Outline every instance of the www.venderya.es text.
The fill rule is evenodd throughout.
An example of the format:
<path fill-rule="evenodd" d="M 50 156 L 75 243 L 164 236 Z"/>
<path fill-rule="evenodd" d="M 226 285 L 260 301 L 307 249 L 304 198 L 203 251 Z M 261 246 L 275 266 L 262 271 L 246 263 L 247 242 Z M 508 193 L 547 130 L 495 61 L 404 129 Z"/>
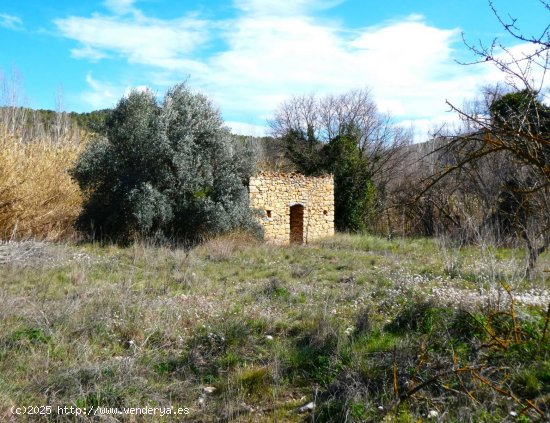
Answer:
<path fill-rule="evenodd" d="M 115 407 L 93 406 L 87 407 L 65 406 L 12 406 L 10 412 L 14 415 L 71 415 L 78 416 L 85 415 L 90 416 L 113 415 L 137 415 L 160 416 L 177 415 L 181 416 L 190 414 L 190 409 L 186 407 L 174 407 L 170 406 L 164 407 Z"/>

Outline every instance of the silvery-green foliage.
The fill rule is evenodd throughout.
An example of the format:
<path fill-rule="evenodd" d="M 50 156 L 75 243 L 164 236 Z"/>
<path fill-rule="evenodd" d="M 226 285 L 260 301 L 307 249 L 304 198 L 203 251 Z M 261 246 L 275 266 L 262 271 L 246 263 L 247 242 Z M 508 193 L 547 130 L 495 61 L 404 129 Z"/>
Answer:
<path fill-rule="evenodd" d="M 72 173 L 85 194 L 86 201 L 78 223 L 79 227 L 98 236 L 124 240 L 141 237 L 161 239 L 197 241 L 201 236 L 221 233 L 237 229 L 260 231 L 251 216 L 246 183 L 253 170 L 253 160 L 250 152 L 235 143 L 229 132 L 224 126 L 220 113 L 204 95 L 192 92 L 184 83 L 169 90 L 160 104 L 151 91 L 133 92 L 121 100 L 107 121 L 107 139 L 90 144 L 81 156 Z"/>

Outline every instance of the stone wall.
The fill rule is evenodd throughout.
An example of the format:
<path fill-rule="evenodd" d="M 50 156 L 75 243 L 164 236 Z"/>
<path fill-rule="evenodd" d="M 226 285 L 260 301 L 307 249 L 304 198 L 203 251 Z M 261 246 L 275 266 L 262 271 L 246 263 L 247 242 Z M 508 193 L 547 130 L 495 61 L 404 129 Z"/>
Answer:
<path fill-rule="evenodd" d="M 315 239 L 334 235 L 334 184 L 332 175 L 317 177 L 309 177 L 296 173 L 261 173 L 249 179 L 250 206 L 261 211 L 260 221 L 264 229 L 266 241 L 279 244 L 298 243 L 306 243 Z"/>

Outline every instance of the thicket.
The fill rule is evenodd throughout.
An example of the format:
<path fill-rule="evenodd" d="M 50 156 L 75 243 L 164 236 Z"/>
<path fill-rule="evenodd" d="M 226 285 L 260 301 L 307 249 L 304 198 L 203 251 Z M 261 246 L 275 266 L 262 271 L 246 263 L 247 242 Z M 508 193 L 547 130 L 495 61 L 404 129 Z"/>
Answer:
<path fill-rule="evenodd" d="M 67 166 L 75 161 L 82 149 L 81 145 L 63 141 L 55 142 L 50 139 L 41 139 L 24 145 L 12 136 L 4 133 L 0 137 L 0 240 L 36 238 L 57 241 L 75 235 L 73 224 L 80 211 L 82 201 L 80 190 L 67 173 Z"/>
<path fill-rule="evenodd" d="M 295 170 L 307 175 L 330 173 L 334 174 L 335 190 L 335 226 L 338 231 L 362 232 L 379 216 L 384 206 L 387 185 L 392 173 L 392 165 L 404 151 L 402 147 L 410 141 L 412 134 L 393 123 L 391 117 L 380 112 L 367 89 L 349 91 L 339 95 L 330 95 L 323 98 L 307 95 L 292 98 L 281 104 L 275 113 L 271 124 L 273 135 L 281 142 L 286 160 L 293 164 Z"/>
<path fill-rule="evenodd" d="M 76 235 L 73 224 L 80 211 L 82 200 L 78 186 L 68 175 L 68 167 L 72 166 L 89 138 L 89 133 L 80 127 L 65 113 L 60 111 L 47 113 L 20 106 L 24 101 L 19 76 L 15 69 L 12 76 L 6 76 L 0 71 L 0 240 L 36 238 L 55 241 Z"/>
<path fill-rule="evenodd" d="M 169 90 L 161 103 L 151 92 L 133 92 L 122 99 L 105 121 L 105 139 L 90 144 L 79 159 L 71 174 L 78 183 L 85 197 L 83 211 L 77 222 L 78 227 L 92 236 L 125 242 L 137 238 L 145 238 L 163 241 L 178 241 L 195 242 L 205 237 L 239 229 L 259 233 L 259 227 L 252 217 L 248 204 L 247 181 L 253 170 L 252 153 L 240 143 L 234 142 L 229 132 L 224 126 L 220 113 L 204 95 L 192 92 L 184 83 Z"/>
<path fill-rule="evenodd" d="M 530 55 L 517 54 L 496 40 L 486 45 L 482 42 L 467 45 L 476 59 L 470 64 L 491 63 L 501 72 L 506 84 L 484 87 L 481 98 L 461 107 L 448 103 L 461 119 L 461 126 L 456 131 L 440 130 L 425 156 L 416 151 L 417 163 L 408 163 L 415 171 L 412 183 L 399 184 L 407 179 L 401 176 L 395 183 L 395 208 L 411 226 L 403 232 L 418 231 L 426 236 L 438 233 L 450 234 L 461 242 L 492 241 L 500 245 L 523 244 L 527 251 L 526 276 L 532 278 L 537 258 L 550 247 L 550 110 L 544 88 L 550 55 L 549 29 L 545 27 L 536 35 L 526 35 L 516 24 L 517 18 L 504 16 L 491 3 L 491 8 L 506 33 L 530 48 Z M 548 11 L 550 4 L 542 0 L 543 10 Z"/>

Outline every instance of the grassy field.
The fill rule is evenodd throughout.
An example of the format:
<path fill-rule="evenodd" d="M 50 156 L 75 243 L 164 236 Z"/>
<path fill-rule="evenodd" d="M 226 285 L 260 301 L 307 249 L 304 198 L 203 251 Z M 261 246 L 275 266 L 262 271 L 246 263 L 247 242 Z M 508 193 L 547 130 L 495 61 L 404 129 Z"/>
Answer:
<path fill-rule="evenodd" d="M 505 421 L 547 421 L 550 417 L 550 333 L 547 311 L 550 284 L 541 270 L 538 280 L 523 280 L 524 253 L 520 250 L 449 246 L 438 240 L 416 239 L 388 241 L 374 237 L 342 235 L 306 246 L 278 247 L 263 245 L 241 234 L 215 239 L 191 250 L 160 248 L 137 244 L 130 247 L 50 244 L 33 242 L 0 245 L 0 421 L 162 421 L 323 422 L 384 421 L 391 422 L 444 421 L 500 422 Z M 114 416 L 104 408 L 141 407 L 184 407 L 188 413 L 182 416 L 121 414 Z M 11 406 L 52 406 L 41 415 L 13 416 Z M 63 406 L 96 411 L 96 416 L 63 415 Z M 538 268 L 548 269 L 548 259 L 543 255 Z"/>

